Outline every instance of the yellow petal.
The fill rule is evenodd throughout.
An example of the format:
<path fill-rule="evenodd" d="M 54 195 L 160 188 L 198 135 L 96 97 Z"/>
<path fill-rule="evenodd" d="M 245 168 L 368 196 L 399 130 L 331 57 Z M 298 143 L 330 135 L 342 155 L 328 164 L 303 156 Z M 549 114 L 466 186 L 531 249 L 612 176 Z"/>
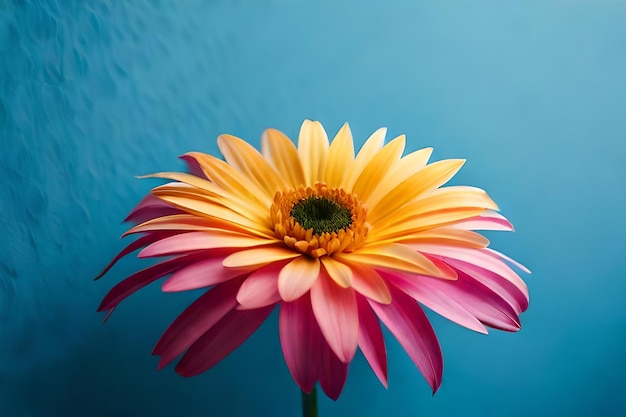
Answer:
<path fill-rule="evenodd" d="M 491 210 L 497 210 L 498 206 L 488 195 L 485 191 L 479 188 L 466 186 L 450 186 L 442 188 L 436 189 L 432 191 L 425 196 L 402 206 L 391 215 L 385 217 L 374 222 L 379 231 L 389 225 L 397 225 L 402 222 L 413 219 L 431 212 L 467 208 Z"/>
<path fill-rule="evenodd" d="M 123 234 L 122 237 L 132 234 L 153 231 L 178 230 L 179 231 L 195 231 L 212 230 L 217 228 L 241 233 L 274 240 L 275 236 L 268 234 L 264 234 L 259 232 L 225 220 L 217 218 L 201 217 L 188 214 L 177 214 L 175 215 L 164 216 L 146 221 L 130 229 Z"/>
<path fill-rule="evenodd" d="M 328 157 L 324 179 L 328 187 L 333 188 L 338 188 L 343 186 L 344 179 L 351 171 L 354 158 L 354 152 L 352 135 L 348 123 L 345 123 L 335 137 L 332 142 L 329 149 Z"/>
<path fill-rule="evenodd" d="M 171 179 L 172 180 L 187 184 L 204 191 L 210 195 L 225 197 L 224 192 L 225 190 L 210 181 L 190 174 L 179 172 L 160 172 L 136 177 L 140 179 L 151 178 Z"/>
<path fill-rule="evenodd" d="M 394 139 L 390 142 L 372 158 L 370 162 L 366 165 L 361 174 L 354 184 L 353 191 L 362 202 L 367 201 L 371 193 L 379 186 L 384 183 L 389 171 L 400 159 L 405 146 L 405 136 L 401 135 Z"/>
<path fill-rule="evenodd" d="M 253 266 L 263 266 L 275 262 L 288 259 L 295 258 L 302 255 L 282 246 L 269 246 L 271 247 L 256 248 L 235 252 L 224 259 L 223 266 L 231 268 Z"/>
<path fill-rule="evenodd" d="M 389 213 L 393 214 L 396 210 L 412 200 L 414 200 L 422 194 L 437 188 L 444 184 L 455 175 L 465 162 L 465 160 L 457 159 L 449 159 L 436 162 L 427 166 L 405 180 L 384 196 L 376 206 L 372 207 L 367 217 L 372 224 Z"/>
<path fill-rule="evenodd" d="M 514 231 L 513 225 L 503 216 L 496 212 L 488 209 L 477 217 L 460 221 L 450 226 L 458 229 L 469 230 L 483 230 Z"/>
<path fill-rule="evenodd" d="M 171 215 L 163 216 L 148 220 L 131 228 L 124 233 L 122 237 L 132 234 L 150 231 L 173 230 L 194 230 L 199 231 L 207 229 L 214 229 L 215 227 L 211 219 L 188 214 L 177 214 L 175 215 Z M 226 229 L 230 231 L 234 229 Z"/>
<path fill-rule="evenodd" d="M 303 167 L 306 183 L 305 185 L 310 186 L 314 185 L 316 181 L 321 181 L 325 168 L 329 147 L 329 143 L 327 135 L 322 125 L 318 121 L 305 120 L 301 127 L 298 142 L 298 153 Z"/>
<path fill-rule="evenodd" d="M 272 204 L 272 197 L 267 196 L 259 186 L 252 180 L 248 177 L 244 175 L 225 162 L 211 155 L 197 152 L 190 152 L 186 154 L 194 158 L 198 163 L 211 182 L 215 183 L 231 196 L 232 198 L 257 207 L 259 209 L 266 209 Z"/>
<path fill-rule="evenodd" d="M 230 209 L 223 206 L 195 196 L 191 194 L 187 195 L 173 195 L 169 194 L 163 195 L 156 194 L 159 198 L 171 204 L 176 207 L 193 214 L 201 216 L 206 216 L 215 219 L 221 219 L 228 222 L 236 224 L 249 229 L 251 233 L 257 234 L 257 232 L 268 236 L 274 236 L 274 232 L 265 224 L 254 221 L 237 213 Z"/>
<path fill-rule="evenodd" d="M 480 208 L 457 208 L 459 209 L 440 210 L 424 213 L 419 216 L 412 217 L 384 227 L 373 226 L 368 236 L 368 240 L 373 242 L 384 241 L 401 237 L 415 234 L 421 231 L 441 226 L 453 224 L 455 222 L 469 218 L 481 214 L 485 210 Z"/>
<path fill-rule="evenodd" d="M 423 255 L 405 245 L 392 243 L 394 244 L 390 244 L 377 246 L 365 246 L 354 252 L 347 254 L 338 254 L 334 256 L 339 260 L 349 263 L 361 263 L 376 268 L 381 268 L 390 269 L 414 273 L 442 277 L 439 269 L 427 258 Z"/>
<path fill-rule="evenodd" d="M 267 226 L 271 225 L 271 219 L 270 214 L 266 209 L 261 209 L 257 206 L 253 205 L 246 201 L 241 201 L 237 199 L 230 200 L 223 196 L 219 195 L 214 195 L 194 187 L 188 186 L 182 183 L 170 183 L 155 188 L 150 192 L 154 195 L 162 199 L 165 197 L 177 197 L 190 198 L 202 201 L 206 201 L 220 205 L 225 207 L 240 215 L 245 217 L 254 222 Z"/>
<path fill-rule="evenodd" d="M 489 244 L 489 240 L 480 234 L 472 231 L 458 229 L 451 227 L 441 227 L 427 230 L 411 235 L 402 237 L 394 240 L 395 242 L 409 245 L 412 244 L 437 244 L 454 246 L 458 247 L 475 248 L 486 248 Z"/>
<path fill-rule="evenodd" d="M 384 184 L 376 189 L 370 196 L 366 202 L 368 206 L 373 207 L 389 192 L 418 171 L 425 167 L 433 150 L 432 148 L 424 148 L 409 154 L 402 158 L 396 166 L 392 168 L 391 173 L 385 179 Z"/>
<path fill-rule="evenodd" d="M 278 172 L 289 184 L 291 188 L 295 189 L 301 185 L 305 185 L 305 178 L 301 162 L 296 148 L 292 141 L 285 135 L 281 132 L 275 129 L 267 129 L 262 136 L 262 152 L 265 158 L 272 163 Z"/>
<path fill-rule="evenodd" d="M 309 291 L 319 276 L 320 272 L 320 263 L 318 259 L 310 258 L 307 256 L 299 256 L 283 267 L 278 276 L 278 291 L 282 299 L 287 302 L 296 300 Z"/>
<path fill-rule="evenodd" d="M 348 266 L 343 263 L 336 260 L 331 257 L 321 257 L 321 261 L 329 275 L 338 285 L 344 288 L 350 287 L 352 282 L 352 270 Z"/>
<path fill-rule="evenodd" d="M 368 298 L 382 304 L 387 304 L 391 303 L 392 299 L 390 292 L 385 282 L 377 272 L 372 267 L 352 263 L 349 265 L 353 272 L 352 287 L 356 291 Z"/>
<path fill-rule="evenodd" d="M 218 138 L 218 146 L 226 161 L 234 168 L 244 175 L 247 176 L 258 184 L 260 188 L 264 190 L 267 196 L 273 198 L 276 192 L 287 188 L 285 181 L 280 176 L 277 172 L 257 150 L 245 141 L 232 135 L 220 135 Z"/>
<path fill-rule="evenodd" d="M 380 128 L 369 137 L 362 147 L 355 159 L 352 170 L 345 183 L 346 190 L 351 190 L 354 184 L 361 174 L 363 170 L 372 159 L 383 147 L 387 129 L 385 128 Z"/>
<path fill-rule="evenodd" d="M 246 199 L 242 199 L 233 194 L 229 191 L 210 181 L 195 176 L 190 174 L 177 172 L 161 172 L 137 177 L 140 178 L 154 178 L 171 179 L 180 183 L 170 183 L 156 187 L 152 190 L 152 194 L 159 196 L 169 195 L 178 196 L 187 196 L 192 195 L 196 198 L 201 199 L 206 199 L 213 202 L 221 204 L 258 221 L 268 224 L 270 221 L 269 213 L 264 206 L 252 205 L 251 201 Z"/>

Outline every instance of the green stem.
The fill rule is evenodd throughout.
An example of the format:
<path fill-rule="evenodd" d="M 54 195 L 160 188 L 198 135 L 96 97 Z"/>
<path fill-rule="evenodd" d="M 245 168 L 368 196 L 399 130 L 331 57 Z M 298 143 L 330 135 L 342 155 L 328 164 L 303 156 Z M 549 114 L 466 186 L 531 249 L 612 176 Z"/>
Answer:
<path fill-rule="evenodd" d="M 309 395 L 302 390 L 302 413 L 303 417 L 318 417 L 317 406 L 317 393 L 315 385 Z"/>

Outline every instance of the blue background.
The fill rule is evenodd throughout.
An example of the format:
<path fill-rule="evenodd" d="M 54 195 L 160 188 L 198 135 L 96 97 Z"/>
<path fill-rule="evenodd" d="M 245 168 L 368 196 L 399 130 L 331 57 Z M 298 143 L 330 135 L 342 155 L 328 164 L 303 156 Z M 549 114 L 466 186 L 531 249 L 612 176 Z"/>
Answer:
<path fill-rule="evenodd" d="M 425 381 L 395 341 L 388 337 L 390 388 L 385 391 L 360 355 L 352 365 L 344 392 L 338 402 L 320 398 L 321 416 L 555 416 L 626 415 L 623 376 L 626 372 L 625 244 L 626 114 L 626 1 L 592 0 L 334 2 L 214 0 L 148 1 L 0 0 L 0 413 L 4 416 L 283 416 L 299 414 L 299 394 L 280 353 L 275 313 L 247 343 L 208 373 L 189 379 L 180 378 L 171 367 L 159 372 L 149 352 L 165 327 L 197 294 L 162 294 L 155 285 L 124 302 L 105 326 L 94 309 L 110 287 L 141 265 L 134 258 L 120 264 L 100 282 L 90 280 L 120 248 L 123 217 L 156 182 L 135 179 L 133 175 L 183 168 L 177 156 L 191 149 L 215 153 L 218 133 L 234 133 L 258 145 L 262 129 L 275 126 L 294 138 L 304 117 L 321 120 L 331 136 L 348 120 L 359 146 L 376 127 L 389 126 L 389 137 L 406 132 L 409 150 L 434 145 L 434 159 L 461 157 L 469 161 L 453 182 L 486 188 L 518 229 L 515 233 L 489 234 L 494 247 L 530 266 L 531 304 L 519 333 L 475 334 L 431 314 L 445 357 L 443 386 L 432 399 Z"/>

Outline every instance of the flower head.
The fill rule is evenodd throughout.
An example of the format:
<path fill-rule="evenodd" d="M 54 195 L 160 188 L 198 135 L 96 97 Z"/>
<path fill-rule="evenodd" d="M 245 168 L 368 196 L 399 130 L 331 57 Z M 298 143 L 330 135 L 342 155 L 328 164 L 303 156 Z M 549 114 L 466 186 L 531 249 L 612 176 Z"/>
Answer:
<path fill-rule="evenodd" d="M 511 224 L 495 211 L 499 208 L 483 190 L 466 186 L 441 187 L 462 167 L 464 160 L 454 159 L 427 164 L 432 150 L 428 147 L 403 156 L 406 137 L 400 136 L 384 145 L 385 129 L 379 129 L 367 140 L 355 158 L 350 127 L 345 123 L 330 145 L 321 123 L 306 120 L 301 127 L 297 148 L 283 133 L 269 128 L 263 135 L 261 153 L 240 138 L 222 134 L 217 141 L 224 160 L 195 151 L 182 156 L 189 166 L 189 173 L 164 172 L 148 176 L 172 181 L 153 189 L 125 219 L 138 224 L 125 233 L 141 236 L 122 250 L 100 276 L 122 257 L 140 249 L 139 258 L 168 257 L 160 262 L 133 274 L 115 286 L 103 300 L 98 310 L 111 312 L 126 297 L 150 283 L 169 275 L 161 287 L 166 292 L 207 288 L 205 292 L 173 321 L 155 346 L 153 354 L 160 356 L 159 369 L 183 354 L 175 369 L 182 376 L 192 376 L 208 370 L 244 342 L 278 306 L 279 310 L 279 334 L 285 361 L 296 383 L 308 393 L 318 381 L 327 395 L 336 400 L 342 391 L 350 363 L 359 347 L 384 387 L 387 383 L 386 351 L 380 322 L 395 336 L 435 392 L 441 384 L 443 361 L 438 340 L 420 304 L 469 329 L 486 334 L 486 326 L 512 332 L 520 329 L 519 314 L 528 308 L 527 287 L 511 266 L 529 272 L 508 257 L 488 248 L 489 241 L 474 230 L 512 230 Z"/>

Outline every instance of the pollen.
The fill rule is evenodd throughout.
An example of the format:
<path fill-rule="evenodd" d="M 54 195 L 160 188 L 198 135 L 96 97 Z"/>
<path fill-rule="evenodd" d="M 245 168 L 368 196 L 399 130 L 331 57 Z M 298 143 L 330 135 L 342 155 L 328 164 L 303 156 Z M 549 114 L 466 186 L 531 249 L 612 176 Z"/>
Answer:
<path fill-rule="evenodd" d="M 339 188 L 328 188 L 324 183 L 318 183 L 312 187 L 306 187 L 301 186 L 296 189 L 285 192 L 277 192 L 274 197 L 274 201 L 271 207 L 271 217 L 277 237 L 292 249 L 315 258 L 353 251 L 364 243 L 370 227 L 366 220 L 367 211 L 355 195 L 349 193 Z"/>

